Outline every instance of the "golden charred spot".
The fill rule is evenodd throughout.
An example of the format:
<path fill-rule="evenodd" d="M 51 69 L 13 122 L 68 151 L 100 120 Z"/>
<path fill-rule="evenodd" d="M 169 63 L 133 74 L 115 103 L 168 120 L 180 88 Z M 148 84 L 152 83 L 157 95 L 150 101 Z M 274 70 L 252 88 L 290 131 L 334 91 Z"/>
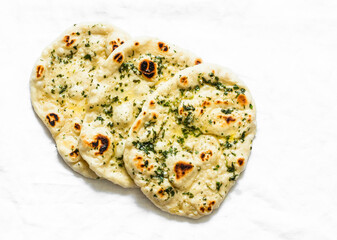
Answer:
<path fill-rule="evenodd" d="M 148 160 L 143 161 L 143 157 L 141 156 L 136 156 L 134 159 L 135 164 L 137 168 L 138 169 L 142 171 L 145 166 L 146 168 L 148 164 Z"/>
<path fill-rule="evenodd" d="M 151 165 L 146 169 L 149 171 L 153 169 L 154 167 L 155 166 Z"/>
<path fill-rule="evenodd" d="M 249 124 L 252 120 L 251 115 L 249 115 L 247 120 Z"/>
<path fill-rule="evenodd" d="M 230 122 L 234 122 L 237 120 L 231 116 L 228 117 L 224 116 L 225 120 L 227 123 L 228 125 Z"/>
<path fill-rule="evenodd" d="M 143 115 L 146 115 L 146 112 L 144 110 Z"/>
<path fill-rule="evenodd" d="M 161 51 L 167 52 L 169 48 L 166 44 L 162 42 L 158 42 L 158 46 Z"/>
<path fill-rule="evenodd" d="M 53 127 L 57 124 L 55 123 L 59 121 L 59 118 L 57 114 L 53 113 L 49 113 L 46 117 L 50 125 Z"/>
<path fill-rule="evenodd" d="M 183 113 L 183 108 L 180 108 L 179 110 L 179 114 L 182 115 Z"/>
<path fill-rule="evenodd" d="M 204 113 L 204 109 L 200 109 L 200 114 L 203 114 Z"/>
<path fill-rule="evenodd" d="M 202 63 L 202 59 L 199 58 L 195 60 L 195 65 L 201 64 Z"/>
<path fill-rule="evenodd" d="M 150 106 L 151 107 L 155 106 L 155 101 L 153 100 L 151 100 L 149 104 Z"/>
<path fill-rule="evenodd" d="M 111 51 L 113 51 L 117 48 L 118 48 L 119 45 L 118 45 L 116 41 L 112 41 L 109 43 L 111 46 Z"/>
<path fill-rule="evenodd" d="M 212 206 L 216 205 L 215 204 L 215 201 L 210 201 L 207 206 L 202 206 L 199 208 L 202 213 L 207 212 L 211 212 L 212 210 Z M 204 205 L 206 205 L 205 203 Z"/>
<path fill-rule="evenodd" d="M 145 59 L 146 60 L 141 61 L 139 65 L 139 69 L 142 74 L 147 78 L 150 79 L 154 77 L 156 73 L 157 67 L 155 63 L 153 61 Z"/>
<path fill-rule="evenodd" d="M 225 101 L 217 100 L 213 103 L 218 104 L 223 104 L 228 105 L 228 101 Z"/>
<path fill-rule="evenodd" d="M 229 124 L 231 123 L 229 122 L 234 122 L 237 120 L 231 116 L 228 116 L 220 115 L 218 116 L 217 117 L 217 118 L 224 119 L 228 125 Z"/>
<path fill-rule="evenodd" d="M 44 70 L 44 66 L 40 65 L 38 65 L 36 69 L 36 77 L 39 78 L 43 75 Z"/>
<path fill-rule="evenodd" d="M 239 166 L 243 166 L 244 162 L 244 158 L 239 158 L 237 161 L 239 165 Z"/>
<path fill-rule="evenodd" d="M 139 45 L 139 42 L 135 42 L 134 45 L 137 46 Z"/>
<path fill-rule="evenodd" d="M 221 119 L 223 119 L 226 121 L 220 126 L 224 127 L 228 127 L 228 126 L 231 122 L 235 122 L 237 120 L 231 116 L 227 117 L 228 116 L 217 116 Z M 241 122 L 237 123 L 240 125 L 241 125 Z"/>
<path fill-rule="evenodd" d="M 70 38 L 69 34 L 68 36 L 67 34 L 65 37 L 64 35 L 63 41 L 67 43 L 68 41 L 69 43 Z"/>
<path fill-rule="evenodd" d="M 202 107 L 210 106 L 211 104 L 212 103 L 208 101 L 204 101 L 202 104 Z"/>
<path fill-rule="evenodd" d="M 164 189 L 162 188 L 156 193 L 158 194 L 160 198 L 164 197 L 165 193 Z"/>
<path fill-rule="evenodd" d="M 124 57 L 122 53 L 118 53 L 113 56 L 114 61 L 118 62 L 116 63 L 121 63 L 123 61 Z"/>
<path fill-rule="evenodd" d="M 154 120 L 158 118 L 158 114 L 154 112 L 153 114 L 152 112 L 152 119 L 154 119 Z"/>
<path fill-rule="evenodd" d="M 138 120 L 137 121 L 133 127 L 133 131 L 137 131 L 139 127 L 141 124 L 141 120 L 140 119 Z"/>
<path fill-rule="evenodd" d="M 81 128 L 80 124 L 76 123 L 75 122 L 74 127 L 76 130 L 80 130 Z"/>
<path fill-rule="evenodd" d="M 75 41 L 75 39 L 73 39 L 68 43 L 66 45 L 67 47 L 71 46 Z"/>
<path fill-rule="evenodd" d="M 248 103 L 246 96 L 242 94 L 240 94 L 237 99 L 237 100 L 239 104 L 244 106 L 245 105 Z"/>
<path fill-rule="evenodd" d="M 223 104 L 228 105 L 229 102 L 227 101 L 216 100 L 215 103 L 216 104 Z"/>
<path fill-rule="evenodd" d="M 70 37 L 71 36 L 67 35 L 65 36 L 64 36 L 63 40 L 66 44 L 67 48 L 68 47 L 75 43 L 75 39 L 70 39 Z"/>
<path fill-rule="evenodd" d="M 209 151 L 204 152 L 203 151 L 200 155 L 201 160 L 204 161 L 208 161 L 213 154 L 211 150 L 207 150 Z"/>
<path fill-rule="evenodd" d="M 79 156 L 79 149 L 76 148 L 76 149 L 69 154 L 72 158 L 75 158 Z"/>
<path fill-rule="evenodd" d="M 194 166 L 191 164 L 186 162 L 180 161 L 181 162 L 177 162 L 174 167 L 174 171 L 176 174 L 176 178 L 177 180 L 183 177 L 192 170 Z"/>
<path fill-rule="evenodd" d="M 148 160 L 145 160 L 145 162 L 139 166 L 143 168 L 147 166 L 148 162 Z"/>
<path fill-rule="evenodd" d="M 185 76 L 184 76 L 180 78 L 180 82 L 184 85 L 187 85 L 188 83 L 188 78 Z"/>
<path fill-rule="evenodd" d="M 94 141 L 90 143 L 93 148 L 98 148 L 99 151 L 94 154 L 97 155 L 102 155 L 108 149 L 110 142 L 108 137 L 100 134 L 98 134 L 94 139 Z"/>
<path fill-rule="evenodd" d="M 207 210 L 208 212 L 212 211 L 212 206 L 216 205 L 215 204 L 215 201 L 210 201 L 208 205 Z"/>
<path fill-rule="evenodd" d="M 113 51 L 125 42 L 123 41 L 121 41 L 118 37 L 117 41 L 113 40 L 108 43 L 111 45 L 111 51 Z"/>

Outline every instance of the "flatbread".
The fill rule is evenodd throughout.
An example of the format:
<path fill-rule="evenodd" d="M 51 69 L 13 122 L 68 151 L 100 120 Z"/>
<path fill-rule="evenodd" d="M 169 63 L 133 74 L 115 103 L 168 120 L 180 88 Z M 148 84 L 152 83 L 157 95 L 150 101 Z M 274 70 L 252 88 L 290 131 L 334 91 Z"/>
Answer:
<path fill-rule="evenodd" d="M 255 107 L 250 93 L 246 86 L 228 69 L 215 65 L 202 64 L 197 66 L 185 69 L 178 73 L 169 81 L 162 84 L 146 101 L 141 112 L 131 127 L 128 139 L 125 146 L 124 161 L 127 171 L 146 196 L 159 208 L 172 214 L 195 218 L 209 214 L 219 206 L 245 167 L 249 156 L 256 129 L 255 118 Z"/>
<path fill-rule="evenodd" d="M 88 90 L 92 80 L 96 73 L 98 68 L 107 58 L 113 50 L 130 38 L 125 32 L 111 25 L 105 24 L 79 24 L 72 27 L 67 30 L 55 41 L 43 51 L 33 70 L 30 83 L 31 97 L 32 104 L 36 113 L 48 128 L 56 142 L 57 148 L 59 153 L 67 164 L 74 170 L 84 176 L 91 178 L 97 178 L 97 175 L 89 169 L 88 165 L 79 154 L 78 141 L 84 115 L 89 92 Z"/>
<path fill-rule="evenodd" d="M 83 157 L 88 163 L 90 167 L 97 175 L 105 178 L 123 187 L 135 187 L 134 183 L 125 170 L 123 161 L 124 143 L 128 136 L 129 129 L 131 125 L 140 112 L 143 104 L 148 94 L 154 91 L 160 82 L 166 81 L 173 76 L 177 72 L 187 67 L 198 64 L 202 61 L 191 53 L 174 46 L 154 38 L 139 38 L 127 42 L 111 55 L 102 66 L 98 75 L 93 84 L 90 96 L 85 119 L 81 133 L 80 152 Z"/>

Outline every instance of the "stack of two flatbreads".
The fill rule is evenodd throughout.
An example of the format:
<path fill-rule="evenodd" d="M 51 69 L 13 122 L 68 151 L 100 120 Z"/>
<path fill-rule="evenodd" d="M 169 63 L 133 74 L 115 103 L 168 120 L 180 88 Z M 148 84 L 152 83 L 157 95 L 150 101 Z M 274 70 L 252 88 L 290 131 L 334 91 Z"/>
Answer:
<path fill-rule="evenodd" d="M 44 50 L 32 73 L 31 80 L 31 99 L 35 111 L 48 128 L 56 142 L 59 153 L 68 165 L 77 172 L 89 178 L 104 178 L 125 188 L 140 187 L 142 191 L 156 206 L 170 213 L 195 218 L 209 214 L 218 207 L 245 167 L 255 133 L 255 106 L 248 89 L 229 69 L 215 65 L 202 63 L 201 59 L 187 51 L 154 38 L 132 38 L 125 32 L 108 24 L 75 25 Z"/>

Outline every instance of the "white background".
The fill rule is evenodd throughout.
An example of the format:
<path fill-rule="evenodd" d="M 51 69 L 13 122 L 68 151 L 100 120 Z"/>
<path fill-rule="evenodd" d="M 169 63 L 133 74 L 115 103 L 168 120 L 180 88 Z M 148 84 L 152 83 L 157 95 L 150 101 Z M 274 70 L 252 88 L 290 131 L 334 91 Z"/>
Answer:
<path fill-rule="evenodd" d="M 337 2 L 333 0 L 327 1 L 269 1 L 205 0 L 191 1 L 175 0 L 157 1 L 153 0 L 125 1 L 102 0 L 90 1 L 32 1 L 9 0 L 1 2 L 0 15 L 0 64 L 1 68 L 0 107 L 0 239 L 149 239 L 337 239 L 337 127 Z M 157 209 L 137 189 L 129 190 L 121 188 L 103 180 L 98 181 L 85 179 L 68 168 L 57 153 L 53 139 L 34 113 L 30 103 L 29 78 L 34 63 L 44 48 L 69 26 L 84 21 L 105 21 L 117 25 L 134 36 L 146 35 L 154 36 L 195 52 L 207 62 L 217 63 L 233 69 L 246 82 L 256 100 L 258 130 L 247 168 L 220 208 L 210 216 L 195 220 L 169 215 Z"/>

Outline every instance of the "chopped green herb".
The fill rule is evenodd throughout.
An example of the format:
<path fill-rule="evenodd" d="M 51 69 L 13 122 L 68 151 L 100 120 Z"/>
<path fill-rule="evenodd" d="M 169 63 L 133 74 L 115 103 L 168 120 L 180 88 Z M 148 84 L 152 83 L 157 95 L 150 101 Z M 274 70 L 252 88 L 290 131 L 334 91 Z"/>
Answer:
<path fill-rule="evenodd" d="M 155 172 L 156 176 L 154 177 L 158 178 L 159 182 L 158 181 L 159 186 L 164 180 L 164 170 L 160 167 L 158 167 L 156 171 L 155 169 Z"/>
<path fill-rule="evenodd" d="M 112 117 L 113 113 L 113 109 L 111 105 L 108 109 L 104 109 L 103 111 L 107 116 Z"/>
<path fill-rule="evenodd" d="M 215 165 L 217 166 L 212 169 L 216 171 L 219 169 L 219 165 Z"/>
<path fill-rule="evenodd" d="M 136 68 L 138 67 L 135 67 L 133 63 L 129 62 L 123 62 L 120 67 L 119 70 L 120 73 L 129 73 L 130 71 L 131 70 L 134 74 L 139 75 L 141 75 L 141 72 Z M 125 75 L 121 75 L 121 79 L 124 78 Z"/>
<path fill-rule="evenodd" d="M 222 185 L 222 183 L 218 182 L 216 182 L 216 187 L 217 191 L 219 191 Z"/>
<path fill-rule="evenodd" d="M 186 195 L 190 198 L 193 198 L 195 196 L 190 192 L 185 192 L 181 194 Z"/>
<path fill-rule="evenodd" d="M 172 197 L 175 195 L 175 191 L 174 190 L 171 186 L 164 190 L 164 192 L 165 192 Z"/>
<path fill-rule="evenodd" d="M 234 111 L 231 109 L 221 109 L 221 112 L 225 114 L 230 114 Z"/>
<path fill-rule="evenodd" d="M 229 181 L 235 181 L 237 176 L 239 175 L 237 174 L 233 174 L 233 176 L 229 178 Z"/>
<path fill-rule="evenodd" d="M 102 124 L 104 120 L 101 116 L 97 116 L 98 117 L 94 120 L 96 121 L 101 121 Z"/>
<path fill-rule="evenodd" d="M 233 161 L 231 166 L 226 165 L 228 173 L 229 172 L 235 172 L 235 169 L 236 171 Z"/>
<path fill-rule="evenodd" d="M 157 122 L 153 121 L 149 121 L 145 123 L 144 126 L 146 128 L 150 126 L 152 126 Z"/>
<path fill-rule="evenodd" d="M 246 134 L 246 131 L 244 131 L 241 136 L 240 138 L 241 142 L 244 142 Z"/>
<path fill-rule="evenodd" d="M 177 142 L 181 144 L 183 144 L 185 140 L 183 137 L 178 137 Z"/>
<path fill-rule="evenodd" d="M 190 110 L 194 111 L 196 109 L 191 105 L 186 105 L 188 106 L 184 105 L 183 104 L 183 109 L 186 111 L 190 111 Z"/>
<path fill-rule="evenodd" d="M 133 143 L 132 141 L 133 146 L 134 146 L 138 149 L 145 152 L 148 155 L 150 152 L 151 151 L 155 153 L 157 152 L 154 150 L 154 146 L 152 142 L 149 141 L 145 142 L 134 141 Z"/>
<path fill-rule="evenodd" d="M 59 94 L 61 94 L 66 91 L 66 90 L 68 87 L 68 85 L 66 84 L 63 86 L 59 86 L 60 89 Z"/>
<path fill-rule="evenodd" d="M 84 57 L 84 59 L 89 60 L 91 61 L 92 59 L 90 54 L 86 54 Z"/>
<path fill-rule="evenodd" d="M 160 150 L 159 153 L 163 155 L 162 156 L 166 159 L 169 154 L 172 155 L 176 155 L 178 151 L 177 148 L 174 148 L 170 147 L 169 150 L 163 150 L 165 151 Z"/>

